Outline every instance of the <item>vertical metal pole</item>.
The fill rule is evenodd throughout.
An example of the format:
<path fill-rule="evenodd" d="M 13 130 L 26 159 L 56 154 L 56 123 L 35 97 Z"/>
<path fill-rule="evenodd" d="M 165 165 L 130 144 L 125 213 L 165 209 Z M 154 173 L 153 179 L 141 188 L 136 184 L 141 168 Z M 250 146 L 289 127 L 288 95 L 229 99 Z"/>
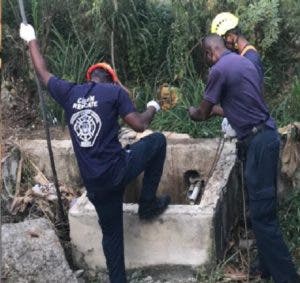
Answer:
<path fill-rule="evenodd" d="M 44 96 L 43 95 L 40 82 L 34 69 L 34 76 L 40 101 L 40 106 L 42 114 L 43 119 L 43 123 L 46 135 L 47 144 L 49 155 L 51 168 L 52 170 L 54 184 L 56 189 L 56 193 L 58 198 L 58 208 L 57 213 L 58 221 L 63 223 L 67 221 L 63 206 L 61 197 L 61 193 L 59 189 L 59 187 L 55 165 L 52 148 L 49 128 L 46 115 L 45 104 Z M 19 4 L 20 12 L 22 19 L 23 23 L 27 24 L 27 20 L 25 12 L 23 0 L 18 0 Z"/>

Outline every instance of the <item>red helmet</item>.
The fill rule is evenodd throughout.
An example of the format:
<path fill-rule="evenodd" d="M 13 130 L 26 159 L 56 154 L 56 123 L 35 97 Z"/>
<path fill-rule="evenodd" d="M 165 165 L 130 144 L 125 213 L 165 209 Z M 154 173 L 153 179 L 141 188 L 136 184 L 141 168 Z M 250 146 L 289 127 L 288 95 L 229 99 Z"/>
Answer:
<path fill-rule="evenodd" d="M 108 64 L 103 62 L 101 63 L 97 63 L 89 67 L 86 74 L 86 78 L 89 82 L 91 79 L 91 75 L 93 71 L 99 68 L 104 70 L 108 73 L 109 73 L 114 83 L 119 83 L 119 80 L 115 72 L 111 66 Z"/>

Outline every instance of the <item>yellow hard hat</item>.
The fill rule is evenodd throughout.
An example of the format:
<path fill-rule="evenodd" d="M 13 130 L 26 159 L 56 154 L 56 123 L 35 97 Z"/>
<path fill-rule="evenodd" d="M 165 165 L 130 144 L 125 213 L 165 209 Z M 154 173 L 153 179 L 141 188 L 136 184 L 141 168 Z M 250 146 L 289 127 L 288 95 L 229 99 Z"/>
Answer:
<path fill-rule="evenodd" d="M 225 35 L 227 31 L 228 31 L 234 28 L 238 25 L 239 20 L 236 16 L 229 12 L 221 12 L 223 13 L 219 13 L 213 20 L 211 26 L 211 33 L 215 33 L 221 36 Z"/>

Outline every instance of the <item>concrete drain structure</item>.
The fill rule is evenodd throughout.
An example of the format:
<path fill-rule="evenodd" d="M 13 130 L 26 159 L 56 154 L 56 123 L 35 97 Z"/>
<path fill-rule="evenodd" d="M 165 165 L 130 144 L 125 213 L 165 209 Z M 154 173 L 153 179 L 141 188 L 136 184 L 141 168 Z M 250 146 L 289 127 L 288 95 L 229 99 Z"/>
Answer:
<path fill-rule="evenodd" d="M 137 214 L 138 207 L 137 202 L 142 175 L 127 188 L 123 207 L 124 211 L 124 231 L 126 268 L 141 268 L 185 266 L 192 268 L 206 264 L 222 256 L 231 227 L 239 211 L 239 193 L 240 189 L 236 165 L 235 144 L 231 142 L 225 142 L 220 158 L 202 193 L 201 201 L 191 206 L 187 198 L 186 174 L 191 171 L 200 175 L 201 180 L 206 181 L 218 147 L 219 139 L 190 139 L 184 138 L 168 138 L 167 155 L 161 182 L 157 194 L 166 193 L 171 195 L 172 203 L 163 215 L 154 221 L 148 222 L 140 221 Z M 102 235 L 98 223 L 98 219 L 94 208 L 84 193 L 69 211 L 70 231 L 71 240 L 74 248 L 74 258 L 77 264 L 87 266 L 92 270 L 106 269 L 105 259 L 102 250 L 101 241 Z M 53 141 L 53 150 L 59 179 L 72 185 L 80 183 L 75 159 L 70 141 Z M 45 141 L 21 141 L 21 148 L 29 153 L 37 164 L 48 176 L 50 169 Z"/>

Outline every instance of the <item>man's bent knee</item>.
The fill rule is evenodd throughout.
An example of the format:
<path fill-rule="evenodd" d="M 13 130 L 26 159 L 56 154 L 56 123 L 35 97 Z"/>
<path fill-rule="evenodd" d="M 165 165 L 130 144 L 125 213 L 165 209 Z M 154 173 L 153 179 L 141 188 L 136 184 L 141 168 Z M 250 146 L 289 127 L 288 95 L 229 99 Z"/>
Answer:
<path fill-rule="evenodd" d="M 159 132 L 155 132 L 148 136 L 150 137 L 154 140 L 155 144 L 156 144 L 160 147 L 166 147 L 166 138 L 163 134 Z"/>

